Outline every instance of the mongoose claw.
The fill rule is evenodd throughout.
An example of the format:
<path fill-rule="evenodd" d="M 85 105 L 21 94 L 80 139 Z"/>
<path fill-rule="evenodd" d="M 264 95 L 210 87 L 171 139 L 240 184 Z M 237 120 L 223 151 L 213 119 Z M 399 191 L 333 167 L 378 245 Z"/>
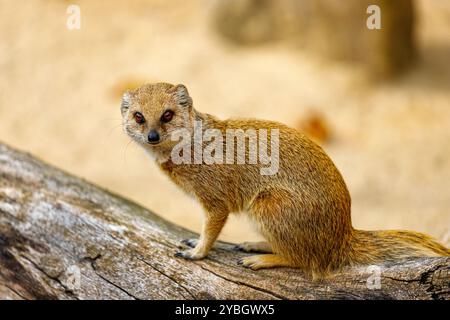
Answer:
<path fill-rule="evenodd" d="M 258 258 L 258 256 L 251 256 L 247 257 L 244 257 L 239 259 L 237 263 L 237 264 L 249 269 L 256 270 L 260 268 L 261 267 L 261 263 Z"/>
<path fill-rule="evenodd" d="M 197 245 L 198 241 L 198 239 L 192 238 L 188 239 L 183 239 L 181 242 L 186 245 L 193 248 Z"/>
<path fill-rule="evenodd" d="M 272 253 L 272 249 L 268 243 L 263 241 L 261 242 L 245 242 L 238 244 L 236 244 L 233 248 L 233 250 L 238 251 L 250 253 L 250 252 L 271 253 Z"/>
<path fill-rule="evenodd" d="M 242 258 L 238 260 L 238 264 L 250 269 L 255 270 L 266 268 L 283 267 L 287 267 L 291 266 L 291 263 L 281 256 L 274 254 L 264 254 L 260 255 L 247 256 Z"/>

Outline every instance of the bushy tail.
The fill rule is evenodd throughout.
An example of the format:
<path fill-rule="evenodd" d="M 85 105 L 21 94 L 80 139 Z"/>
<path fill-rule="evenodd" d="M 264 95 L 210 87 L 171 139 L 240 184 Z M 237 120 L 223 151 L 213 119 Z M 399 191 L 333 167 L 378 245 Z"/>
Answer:
<path fill-rule="evenodd" d="M 450 250 L 445 247 L 429 236 L 418 232 L 390 230 L 386 231 L 368 231 L 354 230 L 354 237 L 350 257 L 350 264 L 369 264 L 386 261 L 398 260 L 407 258 L 434 257 L 450 256 Z"/>

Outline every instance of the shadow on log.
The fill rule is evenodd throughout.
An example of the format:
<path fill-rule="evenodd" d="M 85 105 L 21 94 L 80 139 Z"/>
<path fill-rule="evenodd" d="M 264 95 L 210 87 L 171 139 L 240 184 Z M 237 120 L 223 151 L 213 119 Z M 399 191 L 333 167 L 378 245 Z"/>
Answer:
<path fill-rule="evenodd" d="M 318 282 L 314 282 L 304 276 L 300 270 L 286 268 L 252 271 L 237 265 L 236 261 L 246 253 L 234 252 L 231 244 L 219 242 L 206 260 L 192 262 L 173 257 L 182 239 L 195 236 L 192 232 L 172 224 L 153 213 L 127 200 L 43 163 L 33 157 L 0 144 L 0 298 L 7 299 L 449 299 L 450 258 L 419 259 L 383 265 L 372 268 L 363 267 L 344 270 L 330 279 Z M 375 278 L 379 273 L 379 287 Z"/>

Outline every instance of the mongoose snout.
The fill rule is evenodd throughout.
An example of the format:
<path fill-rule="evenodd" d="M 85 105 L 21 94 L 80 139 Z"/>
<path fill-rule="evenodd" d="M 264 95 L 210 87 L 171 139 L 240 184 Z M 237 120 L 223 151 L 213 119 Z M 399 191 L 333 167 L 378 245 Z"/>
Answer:
<path fill-rule="evenodd" d="M 150 130 L 150 132 L 148 134 L 148 142 L 151 144 L 155 144 L 159 142 L 160 138 L 159 133 L 155 130 Z"/>

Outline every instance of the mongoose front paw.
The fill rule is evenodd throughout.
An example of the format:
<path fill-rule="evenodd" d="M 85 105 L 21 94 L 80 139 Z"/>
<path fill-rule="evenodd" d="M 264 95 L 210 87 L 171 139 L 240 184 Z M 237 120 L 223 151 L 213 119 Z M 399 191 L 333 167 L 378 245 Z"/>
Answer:
<path fill-rule="evenodd" d="M 198 241 L 199 240 L 195 238 L 192 238 L 188 239 L 183 239 L 181 242 L 186 245 L 192 248 L 193 248 L 197 245 Z"/>
<path fill-rule="evenodd" d="M 180 251 L 176 252 L 175 255 L 176 257 L 180 257 L 189 260 L 197 260 L 201 259 L 205 257 L 205 255 L 200 254 L 194 251 L 194 249 L 190 249 L 192 250 Z"/>

